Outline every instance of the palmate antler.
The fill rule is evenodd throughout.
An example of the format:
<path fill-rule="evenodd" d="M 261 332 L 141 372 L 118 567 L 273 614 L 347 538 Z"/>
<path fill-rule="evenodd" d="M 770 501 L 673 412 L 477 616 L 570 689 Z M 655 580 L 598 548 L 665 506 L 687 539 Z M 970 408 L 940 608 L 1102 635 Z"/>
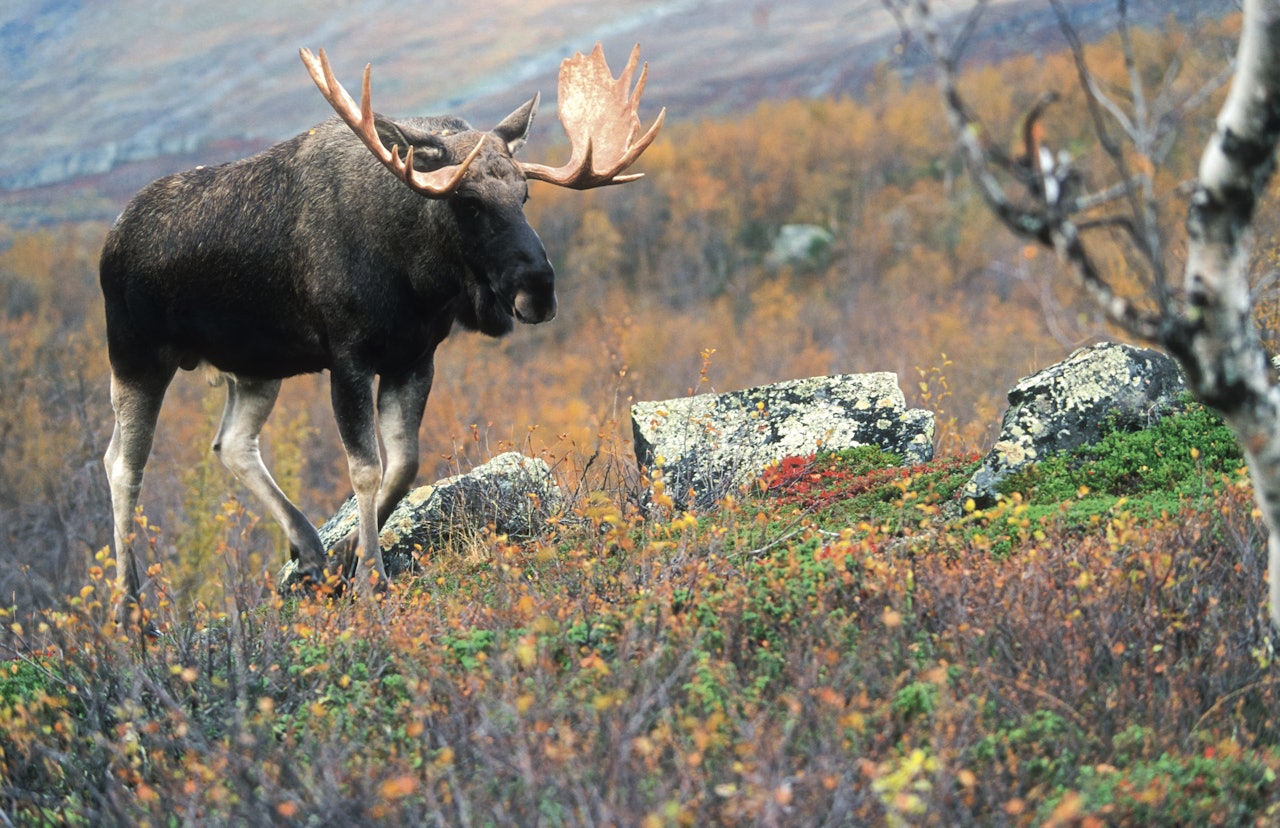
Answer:
<path fill-rule="evenodd" d="M 639 44 L 634 47 L 627 64 L 619 78 L 613 77 L 604 57 L 602 46 L 598 42 L 589 57 L 580 53 L 563 61 L 560 69 L 557 104 L 559 117 L 571 144 L 571 156 L 566 164 L 557 168 L 531 163 L 520 164 L 527 177 L 574 189 L 586 189 L 636 180 L 644 174 L 621 175 L 647 148 L 655 138 L 665 118 L 665 107 L 650 128 L 636 141 L 640 125 L 637 109 L 647 79 L 648 65 L 644 64 L 634 90 L 629 87 L 639 58 Z"/>
<path fill-rule="evenodd" d="M 561 62 L 557 103 L 560 120 L 571 142 L 570 161 L 558 168 L 532 163 L 519 164 L 528 178 L 579 190 L 633 181 L 644 174 L 621 174 L 650 146 L 665 119 L 665 107 L 647 131 L 637 140 L 640 124 L 637 109 L 647 78 L 648 64 L 644 64 L 634 90 L 630 87 L 639 56 L 639 45 L 634 48 L 620 78 L 613 77 L 604 57 L 602 47 L 598 42 L 589 57 L 579 53 Z M 428 173 L 413 169 L 413 147 L 408 147 L 404 158 L 400 157 L 397 146 L 387 149 L 376 131 L 370 93 L 370 65 L 366 65 L 359 108 L 334 75 L 323 48 L 316 59 L 309 49 L 301 48 L 300 55 L 322 95 L 376 157 L 413 189 L 431 198 L 445 198 L 455 190 L 484 143 L 482 139 L 463 162 Z"/>
<path fill-rule="evenodd" d="M 459 185 L 469 166 L 482 149 L 484 141 L 479 141 L 461 164 L 445 166 L 429 173 L 413 169 L 413 146 L 408 147 L 402 159 L 395 144 L 389 149 L 383 144 L 376 130 L 370 92 L 370 80 L 371 66 L 367 64 L 363 75 L 361 104 L 358 111 L 354 101 L 334 76 L 325 51 L 321 48 L 318 60 L 308 48 L 302 48 L 299 53 L 313 80 L 327 101 L 376 157 L 411 188 L 427 197 L 436 198 L 447 198 Z"/>

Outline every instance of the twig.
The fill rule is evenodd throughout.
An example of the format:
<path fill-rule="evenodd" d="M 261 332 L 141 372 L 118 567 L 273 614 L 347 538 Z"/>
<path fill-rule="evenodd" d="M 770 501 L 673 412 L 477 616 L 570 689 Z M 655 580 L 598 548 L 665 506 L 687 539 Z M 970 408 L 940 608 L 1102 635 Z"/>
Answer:
<path fill-rule="evenodd" d="M 731 558 L 749 556 L 754 557 L 762 555 L 771 550 L 779 546 L 791 538 L 808 528 L 808 524 L 800 525 L 801 520 L 808 515 L 802 515 L 802 517 L 792 524 L 795 528 L 761 547 L 754 549 L 733 553 L 727 557 Z"/>
<path fill-rule="evenodd" d="M 1202 724 L 1224 704 L 1243 694 L 1267 685 L 1280 682 L 1280 677 L 1273 676 L 1248 684 L 1222 696 L 1200 717 L 1192 728 L 1189 735 L 1193 735 L 1198 731 Z"/>

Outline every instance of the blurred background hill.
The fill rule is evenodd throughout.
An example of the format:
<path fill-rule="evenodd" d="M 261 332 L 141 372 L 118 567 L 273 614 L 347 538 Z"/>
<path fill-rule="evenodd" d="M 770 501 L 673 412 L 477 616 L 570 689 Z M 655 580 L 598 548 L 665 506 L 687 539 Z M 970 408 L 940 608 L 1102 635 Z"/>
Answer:
<path fill-rule="evenodd" d="M 366 61 L 374 65 L 374 104 L 386 114 L 458 114 L 485 129 L 539 89 L 545 98 L 539 131 L 559 139 L 554 113 L 555 76 L 561 59 L 602 40 L 616 70 L 637 41 L 653 67 L 645 111 L 651 115 L 665 104 L 672 123 L 744 112 L 765 100 L 861 95 L 877 68 L 899 53 L 897 28 L 878 0 L 631 0 L 603 3 L 580 0 L 494 0 L 468 8 L 438 0 L 410 5 L 392 0 L 179 2 L 160 5 L 139 0 L 10 0 L 0 14 L 0 216 L 19 224 L 71 218 L 110 218 L 142 183 L 177 169 L 239 158 L 305 129 L 330 114 L 296 57 L 298 47 L 327 48 L 341 80 L 352 90 Z M 1046 4 L 995 0 L 988 24 L 968 51 L 982 61 L 1041 50 L 1058 32 Z M 1131 3 L 1138 23 L 1219 16 L 1238 5 L 1230 0 Z M 1111 0 L 1078 0 L 1067 3 L 1086 38 L 1095 38 L 1115 26 Z M 542 140 L 527 152 L 546 150 Z"/>

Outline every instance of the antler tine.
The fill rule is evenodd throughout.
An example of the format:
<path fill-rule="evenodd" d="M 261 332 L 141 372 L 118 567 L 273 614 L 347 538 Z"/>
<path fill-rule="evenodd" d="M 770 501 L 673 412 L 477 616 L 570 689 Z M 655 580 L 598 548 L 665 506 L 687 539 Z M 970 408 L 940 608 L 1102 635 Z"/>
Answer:
<path fill-rule="evenodd" d="M 666 108 L 664 107 L 648 130 L 639 140 L 634 142 L 631 149 L 624 157 L 624 162 L 621 168 L 628 166 L 636 160 L 648 147 L 655 139 L 665 120 Z M 644 174 L 634 174 L 634 177 L 642 177 Z"/>
<path fill-rule="evenodd" d="M 630 165 L 653 141 L 665 120 L 666 108 L 663 107 L 652 125 L 641 138 L 632 145 L 632 153 L 625 164 Z M 638 113 L 638 105 L 647 83 L 649 66 L 646 62 L 642 65 L 640 75 L 628 100 L 628 104 L 633 113 Z M 618 81 L 620 88 L 628 88 L 640 54 L 640 46 L 636 43 L 629 57 L 628 63 Z M 639 130 L 640 123 L 638 115 L 632 123 L 632 127 L 628 136 L 629 141 L 634 139 L 635 132 Z M 626 179 L 630 180 L 643 176 L 643 174 L 635 174 Z"/>
<path fill-rule="evenodd" d="M 527 177 L 574 189 L 585 189 L 623 183 L 643 177 L 643 173 L 621 174 L 652 144 L 665 118 L 666 108 L 638 141 L 635 137 L 641 126 L 638 114 L 638 105 L 647 80 L 648 64 L 644 63 L 634 89 L 632 82 L 639 59 L 639 45 L 634 46 L 627 63 L 618 78 L 613 77 L 605 60 L 602 45 L 598 43 L 588 57 L 579 53 L 563 61 L 560 72 L 558 109 L 561 122 L 570 140 L 571 152 L 569 162 L 557 168 L 531 163 L 521 164 Z"/>
<path fill-rule="evenodd" d="M 635 68 L 639 60 L 640 48 L 637 42 L 629 55 L 628 61 L 617 81 L 619 88 L 630 89 Z M 638 92 L 642 91 L 648 69 L 647 61 L 642 68 L 641 79 L 637 86 L 636 94 L 631 97 L 629 102 L 635 104 L 639 101 Z M 603 49 L 598 42 L 596 48 L 603 55 Z"/>
<path fill-rule="evenodd" d="M 362 75 L 361 122 L 367 124 L 373 124 L 374 118 L 371 101 L 371 62 L 366 64 Z M 333 74 L 330 68 L 327 74 L 332 78 Z M 326 58 L 325 64 L 328 69 L 328 62 Z M 338 83 L 335 78 L 332 83 Z M 394 148 L 391 155 L 395 155 Z M 350 101 L 349 95 L 346 100 Z"/>
<path fill-rule="evenodd" d="M 300 55 L 321 94 L 376 158 L 412 189 L 430 198 L 445 198 L 452 194 L 460 184 L 470 165 L 483 148 L 483 140 L 477 143 L 470 153 L 460 164 L 447 166 L 428 173 L 415 170 L 413 166 L 413 147 L 409 146 L 402 160 L 396 144 L 388 150 L 378 135 L 371 100 L 371 64 L 366 64 L 362 80 L 362 95 L 358 111 L 355 101 L 336 78 L 324 49 L 320 49 L 318 60 L 308 48 L 300 48 Z"/>
<path fill-rule="evenodd" d="M 647 83 L 649 67 L 646 61 L 642 67 L 639 77 L 629 99 L 629 105 L 633 111 L 638 111 L 639 102 Z M 636 44 L 633 49 L 623 76 L 623 87 L 629 86 L 632 75 L 640 53 L 640 46 Z M 657 131 L 665 117 L 666 108 L 664 107 L 653 125 L 641 142 L 646 147 L 656 137 Z M 640 124 L 638 117 L 633 124 L 632 137 L 639 128 Z"/>

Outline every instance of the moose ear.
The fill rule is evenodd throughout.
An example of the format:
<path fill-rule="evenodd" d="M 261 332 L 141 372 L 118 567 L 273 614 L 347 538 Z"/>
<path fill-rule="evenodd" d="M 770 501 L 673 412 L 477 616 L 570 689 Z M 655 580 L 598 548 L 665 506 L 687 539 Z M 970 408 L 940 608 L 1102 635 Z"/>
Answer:
<path fill-rule="evenodd" d="M 540 99 L 540 92 L 509 115 L 493 129 L 493 133 L 506 143 L 509 151 L 513 156 L 522 147 L 527 138 L 535 116 Z"/>
<path fill-rule="evenodd" d="M 378 136 L 386 148 L 397 147 L 396 151 L 402 159 L 410 146 L 414 149 L 414 168 L 421 171 L 430 172 L 444 165 L 448 160 L 448 152 L 442 140 L 434 134 L 408 128 L 381 116 L 375 116 L 375 126 Z"/>

